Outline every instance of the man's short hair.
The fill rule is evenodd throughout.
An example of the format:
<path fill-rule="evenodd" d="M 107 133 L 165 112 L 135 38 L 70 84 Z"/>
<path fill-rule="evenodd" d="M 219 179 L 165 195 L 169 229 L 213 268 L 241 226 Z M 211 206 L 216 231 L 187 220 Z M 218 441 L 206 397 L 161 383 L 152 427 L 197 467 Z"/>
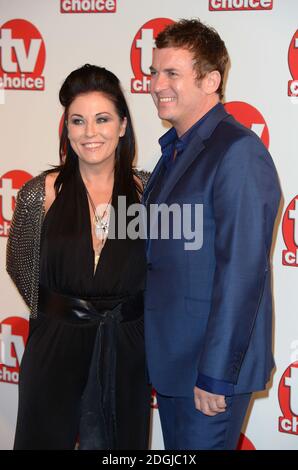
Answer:
<path fill-rule="evenodd" d="M 227 50 L 224 42 L 216 31 L 212 28 L 204 24 L 198 19 L 182 19 L 179 21 L 169 25 L 157 35 L 156 42 L 156 47 L 159 49 L 171 47 L 176 48 L 181 48 L 189 50 L 193 54 L 194 60 L 194 67 L 197 73 L 198 80 L 204 78 L 206 74 L 217 69 L 221 76 L 221 81 L 217 91 L 221 99 L 223 96 L 223 79 L 229 58 Z"/>

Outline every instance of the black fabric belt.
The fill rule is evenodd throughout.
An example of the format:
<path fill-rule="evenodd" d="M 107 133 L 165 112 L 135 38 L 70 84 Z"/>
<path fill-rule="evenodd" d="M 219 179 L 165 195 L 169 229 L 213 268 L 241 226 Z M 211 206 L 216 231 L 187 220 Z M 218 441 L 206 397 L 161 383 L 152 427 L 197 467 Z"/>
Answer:
<path fill-rule="evenodd" d="M 85 299 L 66 296 L 49 290 L 43 286 L 39 286 L 39 298 L 38 311 L 46 316 L 68 323 L 81 325 L 94 323 L 98 325 L 87 382 L 81 400 L 81 413 L 79 435 L 79 450 L 113 450 L 117 447 L 116 424 L 116 398 L 115 394 L 116 380 L 116 328 L 117 324 L 136 320 L 142 318 L 144 309 L 142 291 L 133 296 L 121 297 L 106 297 Z"/>

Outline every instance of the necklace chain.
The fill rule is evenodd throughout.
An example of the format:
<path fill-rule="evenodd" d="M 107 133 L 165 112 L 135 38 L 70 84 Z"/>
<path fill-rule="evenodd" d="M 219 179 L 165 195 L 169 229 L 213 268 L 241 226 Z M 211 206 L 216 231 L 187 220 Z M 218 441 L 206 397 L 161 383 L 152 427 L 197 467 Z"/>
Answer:
<path fill-rule="evenodd" d="M 107 215 L 107 210 L 110 204 L 112 199 L 112 194 L 106 206 L 102 215 L 98 214 L 97 210 L 93 201 L 86 187 L 86 192 L 92 208 L 94 215 L 93 222 L 95 231 L 95 235 L 97 239 L 101 240 L 102 242 L 103 243 L 108 234 L 109 226 L 109 213 L 107 218 L 105 219 L 106 213 Z"/>

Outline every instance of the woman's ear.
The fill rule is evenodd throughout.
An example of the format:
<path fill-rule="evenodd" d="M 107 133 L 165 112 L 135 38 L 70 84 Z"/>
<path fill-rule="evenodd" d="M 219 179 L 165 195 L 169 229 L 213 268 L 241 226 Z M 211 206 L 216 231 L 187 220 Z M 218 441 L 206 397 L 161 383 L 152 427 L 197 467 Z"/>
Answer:
<path fill-rule="evenodd" d="M 119 137 L 123 137 L 125 135 L 127 124 L 127 119 L 128 118 L 124 117 L 121 123 L 120 128 L 120 132 Z"/>

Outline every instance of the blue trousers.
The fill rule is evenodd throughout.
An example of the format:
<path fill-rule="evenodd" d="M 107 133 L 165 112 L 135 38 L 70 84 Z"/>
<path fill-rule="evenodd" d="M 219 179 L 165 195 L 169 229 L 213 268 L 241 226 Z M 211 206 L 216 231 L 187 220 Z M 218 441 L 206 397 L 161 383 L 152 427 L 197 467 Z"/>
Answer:
<path fill-rule="evenodd" d="M 251 397 L 251 393 L 237 395 L 226 397 L 226 401 L 227 407 L 225 412 L 212 416 L 208 416 L 197 410 L 196 410 L 193 397 L 169 397 L 161 395 L 157 393 L 157 398 L 165 448 L 167 450 L 231 450 L 236 449 L 238 442 L 242 426 Z"/>

